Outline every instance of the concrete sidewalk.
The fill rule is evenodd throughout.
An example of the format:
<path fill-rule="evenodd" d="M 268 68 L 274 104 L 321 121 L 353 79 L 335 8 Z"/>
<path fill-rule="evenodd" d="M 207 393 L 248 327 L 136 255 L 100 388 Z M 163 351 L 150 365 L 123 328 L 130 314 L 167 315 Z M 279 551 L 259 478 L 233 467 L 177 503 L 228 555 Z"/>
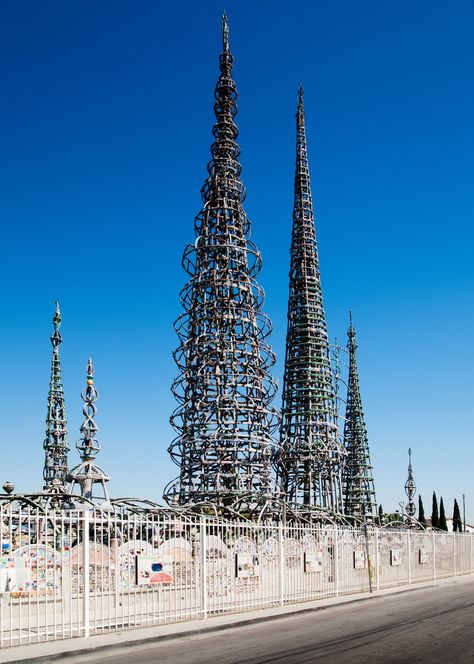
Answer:
<path fill-rule="evenodd" d="M 384 596 L 416 591 L 451 584 L 462 583 L 463 579 L 470 579 L 473 575 L 469 575 L 402 586 L 376 591 L 371 595 L 366 592 L 338 597 L 263 609 L 240 613 L 215 616 L 209 618 L 157 626 L 117 631 L 109 634 L 53 641 L 10 648 L 0 650 L 0 664 L 22 661 L 27 662 L 49 662 L 83 654 L 99 653 L 103 651 L 140 645 L 164 639 L 170 639 L 242 626 L 289 616 L 296 614 L 322 610 L 335 606 L 364 601 L 374 601 Z"/>

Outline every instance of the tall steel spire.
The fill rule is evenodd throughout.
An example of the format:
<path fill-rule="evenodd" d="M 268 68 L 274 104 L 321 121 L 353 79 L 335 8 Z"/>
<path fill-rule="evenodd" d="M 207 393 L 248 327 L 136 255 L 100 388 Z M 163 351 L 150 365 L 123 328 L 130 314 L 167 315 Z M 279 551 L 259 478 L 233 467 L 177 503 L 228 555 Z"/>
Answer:
<path fill-rule="evenodd" d="M 352 322 L 352 313 L 350 313 L 350 321 L 348 331 L 349 373 L 344 432 L 344 443 L 348 456 L 343 473 L 344 511 L 347 516 L 366 517 L 375 517 L 377 513 L 376 498 L 369 449 L 368 437 L 364 418 L 356 357 L 356 332 Z"/>
<path fill-rule="evenodd" d="M 164 496 L 169 503 L 192 504 L 210 501 L 222 507 L 231 506 L 245 513 L 258 509 L 272 496 L 271 475 L 272 435 L 275 429 L 275 413 L 270 404 L 275 394 L 275 384 L 270 373 L 275 358 L 266 341 L 271 329 L 269 321 L 262 311 L 264 292 L 255 279 L 261 266 L 261 254 L 249 240 L 250 223 L 243 209 L 245 191 L 240 177 L 239 148 L 236 142 L 238 130 L 234 120 L 237 112 L 237 91 L 232 75 L 233 57 L 230 51 L 228 22 L 225 14 L 222 23 L 223 50 L 220 56 L 220 75 L 216 85 L 214 109 L 216 120 L 213 130 L 212 158 L 208 164 L 208 177 L 201 190 L 204 207 L 195 219 L 196 241 L 184 251 L 183 266 L 191 277 L 180 294 L 184 312 L 174 324 L 181 343 L 174 356 L 181 373 L 172 386 L 179 405 L 170 419 L 178 435 L 169 449 L 172 459 L 180 468 L 180 476 L 165 489 Z"/>
<path fill-rule="evenodd" d="M 294 186 L 294 200 L 287 330 L 280 438 L 282 452 L 278 466 L 278 480 L 289 504 L 319 507 L 331 511 L 341 511 L 341 484 L 340 467 L 344 452 L 338 438 L 334 379 L 330 357 L 330 350 L 323 302 L 307 152 L 303 94 L 303 89 L 300 84 L 296 125 L 296 166 Z"/>
<path fill-rule="evenodd" d="M 414 480 L 412 464 L 411 458 L 412 454 L 411 447 L 408 450 L 409 459 L 408 470 L 408 475 L 407 480 L 405 484 L 405 492 L 407 496 L 408 501 L 405 507 L 405 511 L 407 518 L 408 522 L 411 523 L 416 513 L 416 506 L 414 501 L 414 497 L 416 493 L 416 485 Z"/>
<path fill-rule="evenodd" d="M 45 459 L 43 474 L 45 490 L 62 492 L 66 491 L 67 470 L 67 460 L 69 448 L 67 440 L 67 429 L 59 352 L 59 346 L 63 340 L 60 332 L 61 318 L 59 305 L 56 301 L 56 307 L 53 319 L 54 331 L 50 338 L 53 348 L 51 376 L 48 398 L 48 410 L 46 422 L 46 436 L 44 441 Z"/>
<path fill-rule="evenodd" d="M 100 450 L 100 444 L 96 437 L 98 429 L 94 419 L 97 412 L 95 404 L 99 396 L 94 384 L 94 370 L 91 358 L 88 359 L 87 369 L 86 386 L 81 393 L 81 398 L 84 403 L 83 414 L 85 419 L 80 429 L 81 437 L 76 444 L 82 462 L 71 471 L 69 478 L 72 484 L 71 489 L 72 494 L 76 483 L 80 486 L 82 496 L 89 500 L 96 498 L 102 501 L 108 502 L 108 495 L 106 484 L 111 477 L 95 464 L 96 457 Z M 99 485 L 101 489 L 101 495 L 94 496 L 94 485 Z"/>

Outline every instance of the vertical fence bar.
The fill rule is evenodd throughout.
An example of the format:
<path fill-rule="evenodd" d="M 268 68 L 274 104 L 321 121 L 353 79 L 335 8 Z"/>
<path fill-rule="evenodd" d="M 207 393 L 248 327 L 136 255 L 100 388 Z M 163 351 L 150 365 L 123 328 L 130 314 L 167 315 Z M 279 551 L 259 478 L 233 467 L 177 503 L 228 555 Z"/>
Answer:
<path fill-rule="evenodd" d="M 453 576 L 456 576 L 457 574 L 456 557 L 456 534 L 454 533 L 452 534 L 453 540 Z"/>
<path fill-rule="evenodd" d="M 436 580 L 436 534 L 433 530 L 433 546 L 432 544 L 433 552 L 433 580 Z"/>
<path fill-rule="evenodd" d="M 376 528 L 375 531 L 375 564 L 376 586 L 377 592 L 380 588 L 380 582 L 379 559 L 379 535 L 378 528 Z"/>
<path fill-rule="evenodd" d="M 282 523 L 279 523 L 278 528 L 278 549 L 279 571 L 279 602 L 280 606 L 284 606 L 285 594 L 285 569 L 284 546 L 284 534 L 283 529 L 284 527 Z"/>
<path fill-rule="evenodd" d="M 207 571 L 207 532 L 206 517 L 201 515 L 200 520 L 200 536 L 201 548 L 200 552 L 201 556 L 200 560 L 201 572 L 201 608 L 202 618 L 206 619 L 208 615 L 208 594 Z"/>
<path fill-rule="evenodd" d="M 368 574 L 369 592 L 372 593 L 373 591 L 373 571 L 369 545 L 369 536 L 366 519 L 364 521 L 364 529 L 365 547 L 367 562 Z"/>
<path fill-rule="evenodd" d="M 339 531 L 337 525 L 334 528 L 334 565 L 335 587 L 335 594 L 337 598 L 339 595 L 339 587 L 340 583 L 339 576 Z"/>
<path fill-rule="evenodd" d="M 411 532 L 409 529 L 407 532 L 407 545 L 408 557 L 407 555 L 408 563 L 408 584 L 412 584 L 412 571 L 411 567 L 412 563 L 411 548 Z"/>
<path fill-rule="evenodd" d="M 472 549 L 472 539 L 474 536 L 472 533 L 469 536 L 470 546 L 469 550 L 471 555 L 471 574 L 473 573 L 474 569 L 473 570 Z"/>
<path fill-rule="evenodd" d="M 86 508 L 83 512 L 83 611 L 84 635 L 86 638 L 90 637 L 90 554 L 89 539 L 90 513 Z"/>

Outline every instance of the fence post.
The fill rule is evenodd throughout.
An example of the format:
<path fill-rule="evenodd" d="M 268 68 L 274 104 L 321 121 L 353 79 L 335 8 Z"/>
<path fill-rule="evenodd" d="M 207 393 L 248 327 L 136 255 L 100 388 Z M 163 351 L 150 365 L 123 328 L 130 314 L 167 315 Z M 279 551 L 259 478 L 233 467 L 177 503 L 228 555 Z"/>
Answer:
<path fill-rule="evenodd" d="M 90 551 L 89 540 L 90 518 L 90 512 L 88 509 L 84 509 L 83 514 L 83 611 L 84 635 L 86 638 L 90 637 Z"/>
<path fill-rule="evenodd" d="M 473 567 L 473 546 L 472 544 L 474 535 L 472 533 L 469 535 L 470 541 L 470 570 L 471 574 L 472 574 L 474 570 Z"/>
<path fill-rule="evenodd" d="M 208 602 L 207 563 L 207 538 L 206 517 L 201 515 L 200 520 L 200 556 L 201 578 L 201 604 L 202 618 L 206 619 L 208 615 Z"/>
<path fill-rule="evenodd" d="M 338 598 L 340 590 L 339 585 L 340 587 L 339 574 L 339 533 L 338 528 L 336 525 L 334 528 L 334 564 L 335 586 L 335 594 Z"/>
<path fill-rule="evenodd" d="M 280 606 L 284 606 L 285 594 L 285 569 L 284 546 L 284 535 L 283 530 L 284 526 L 281 522 L 278 526 L 278 535 L 279 567 L 279 602 Z"/>
<path fill-rule="evenodd" d="M 375 562 L 376 584 L 376 590 L 378 591 L 380 588 L 379 564 L 379 533 L 378 528 L 376 528 L 375 533 Z"/>
<path fill-rule="evenodd" d="M 454 533 L 452 534 L 453 540 L 453 575 L 455 576 L 457 575 L 456 556 L 456 533 Z"/>
<path fill-rule="evenodd" d="M 412 580 L 411 559 L 411 532 L 409 529 L 407 532 L 408 559 L 408 584 L 411 584 Z"/>
<path fill-rule="evenodd" d="M 436 534 L 434 530 L 433 533 L 433 580 L 436 580 Z"/>

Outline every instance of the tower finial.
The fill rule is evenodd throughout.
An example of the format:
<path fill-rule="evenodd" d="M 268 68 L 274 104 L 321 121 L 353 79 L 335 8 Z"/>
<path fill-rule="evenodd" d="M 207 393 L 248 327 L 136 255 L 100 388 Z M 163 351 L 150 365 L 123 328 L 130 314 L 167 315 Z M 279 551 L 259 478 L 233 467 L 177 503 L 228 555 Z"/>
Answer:
<path fill-rule="evenodd" d="M 229 52 L 229 31 L 228 18 L 226 12 L 224 11 L 222 18 L 222 32 L 223 46 L 223 50 L 225 53 Z"/>
<path fill-rule="evenodd" d="M 55 312 L 53 318 L 54 331 L 50 338 L 53 348 L 53 349 L 57 349 L 62 341 L 62 337 L 60 331 L 60 326 L 62 320 L 58 301 L 55 301 Z"/>
<path fill-rule="evenodd" d="M 354 351 L 357 346 L 356 345 L 355 339 L 356 335 L 356 331 L 353 324 L 352 310 L 350 310 L 349 313 L 349 325 L 347 333 L 348 334 L 349 342 L 349 347 L 352 344 Z"/>
<path fill-rule="evenodd" d="M 302 83 L 300 81 L 298 89 L 298 99 L 299 107 L 301 106 L 302 108 L 303 104 L 304 90 Z"/>
<path fill-rule="evenodd" d="M 94 368 L 93 366 L 91 357 L 89 357 L 87 367 L 87 384 L 92 386 L 93 384 Z"/>
<path fill-rule="evenodd" d="M 302 126 L 304 131 L 304 90 L 302 85 L 300 82 L 298 89 L 298 97 L 297 118 L 297 122 Z"/>

